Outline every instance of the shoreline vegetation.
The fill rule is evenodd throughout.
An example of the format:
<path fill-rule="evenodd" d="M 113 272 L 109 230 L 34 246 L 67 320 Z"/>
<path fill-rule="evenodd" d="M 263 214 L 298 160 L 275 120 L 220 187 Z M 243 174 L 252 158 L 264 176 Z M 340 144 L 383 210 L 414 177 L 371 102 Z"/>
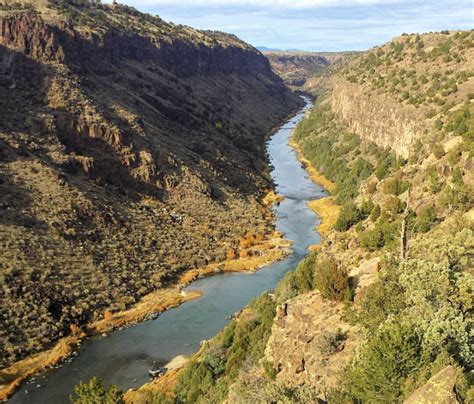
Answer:
<path fill-rule="evenodd" d="M 340 210 L 340 206 L 335 203 L 332 196 L 326 196 L 328 197 L 321 198 L 308 202 L 307 206 L 316 213 L 320 220 L 320 223 L 316 227 L 317 232 L 323 237 L 327 236 L 334 226 L 338 218 Z M 309 175 L 312 181 L 320 185 L 328 191 L 331 192 L 335 189 L 335 183 L 328 179 L 312 165 L 310 161 L 304 157 L 303 153 L 299 145 L 291 135 L 289 142 L 289 145 L 294 149 L 297 157 Z M 310 246 L 309 250 L 314 250 L 319 248 L 319 244 L 317 245 Z"/>
<path fill-rule="evenodd" d="M 124 395 L 124 400 L 126 404 L 134 404 L 138 402 L 145 396 L 160 393 L 164 394 L 169 397 L 173 397 L 173 389 L 177 379 L 181 371 L 189 360 L 199 358 L 202 350 L 201 349 L 193 355 L 181 361 L 179 367 L 174 367 L 161 377 L 143 385 L 136 389 L 130 388 Z M 337 220 L 340 210 L 340 206 L 336 204 L 331 196 L 309 201 L 307 206 L 315 212 L 320 219 L 321 223 L 317 225 L 315 230 L 323 236 L 327 235 L 333 227 Z M 310 161 L 305 158 L 299 146 L 291 136 L 288 144 L 295 150 L 297 158 L 308 173 L 312 181 L 320 185 L 330 192 L 334 190 L 335 184 L 314 168 Z M 271 191 L 263 200 L 264 204 L 272 205 L 280 202 L 285 198 Z M 310 251 L 318 249 L 320 244 L 317 244 L 309 247 Z M 194 276 L 199 277 L 199 272 L 195 271 Z"/>
<path fill-rule="evenodd" d="M 283 259 L 291 253 L 291 241 L 284 239 L 282 233 L 275 231 L 267 238 L 259 238 L 252 235 L 240 241 L 241 246 L 238 252 L 230 254 L 226 260 L 222 262 L 209 264 L 205 267 L 185 272 L 173 286 L 157 290 L 145 296 L 129 309 L 115 313 L 106 310 L 103 319 L 81 327 L 71 326 L 71 334 L 58 340 L 52 348 L 25 358 L 0 371 L 0 377 L 7 382 L 0 386 L 0 401 L 7 400 L 20 386 L 23 381 L 32 376 L 55 366 L 72 355 L 86 337 L 108 333 L 117 328 L 130 326 L 158 315 L 169 309 L 174 308 L 186 302 L 201 297 L 202 293 L 195 290 L 180 290 L 197 279 L 224 272 L 234 272 L 253 273 L 265 266 Z M 275 194 L 272 189 L 262 201 L 262 204 L 269 207 L 282 200 L 283 196 Z"/>

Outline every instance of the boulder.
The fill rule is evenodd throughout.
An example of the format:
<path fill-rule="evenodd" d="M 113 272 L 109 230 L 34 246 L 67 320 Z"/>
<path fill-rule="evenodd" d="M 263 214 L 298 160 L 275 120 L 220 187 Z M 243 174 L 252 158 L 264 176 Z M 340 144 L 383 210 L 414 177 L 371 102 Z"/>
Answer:
<path fill-rule="evenodd" d="M 456 379 L 456 372 L 453 366 L 448 366 L 433 376 L 421 387 L 412 393 L 404 402 L 404 404 L 453 404 L 458 403 L 454 390 Z"/>

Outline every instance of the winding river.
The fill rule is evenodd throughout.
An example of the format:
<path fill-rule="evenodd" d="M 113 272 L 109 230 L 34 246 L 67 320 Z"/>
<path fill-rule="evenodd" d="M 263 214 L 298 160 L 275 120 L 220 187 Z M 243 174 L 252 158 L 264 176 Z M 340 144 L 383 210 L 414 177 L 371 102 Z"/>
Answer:
<path fill-rule="evenodd" d="M 292 240 L 294 253 L 287 259 L 270 265 L 253 274 L 233 273 L 221 274 L 196 281 L 189 287 L 203 291 L 202 297 L 165 312 L 156 319 L 141 323 L 126 329 L 114 331 L 106 337 L 97 336 L 84 341 L 77 357 L 57 369 L 50 370 L 23 384 L 20 389 L 9 401 L 13 403 L 69 403 L 69 395 L 80 380 L 87 380 L 94 376 L 99 376 L 108 384 L 117 384 L 123 391 L 137 387 L 149 381 L 148 370 L 155 365 L 161 366 L 177 355 L 190 355 L 198 350 L 200 341 L 215 336 L 228 322 L 228 316 L 243 308 L 251 299 L 265 291 L 272 290 L 287 271 L 293 269 L 306 252 L 309 245 L 319 243 L 319 236 L 314 230 L 319 218 L 307 207 L 307 201 L 325 196 L 325 192 L 321 187 L 311 181 L 299 162 L 294 151 L 287 143 L 293 127 L 304 117 L 305 111 L 312 106 L 308 100 L 306 107 L 282 126 L 268 141 L 267 148 L 277 192 L 285 196 L 284 201 L 274 208 L 277 220 L 276 227 Z"/>

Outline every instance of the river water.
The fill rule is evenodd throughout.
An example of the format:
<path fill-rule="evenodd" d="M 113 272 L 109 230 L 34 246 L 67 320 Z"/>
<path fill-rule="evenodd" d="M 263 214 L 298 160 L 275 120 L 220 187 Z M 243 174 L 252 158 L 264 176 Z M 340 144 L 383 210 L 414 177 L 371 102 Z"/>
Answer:
<path fill-rule="evenodd" d="M 228 322 L 228 316 L 243 308 L 251 299 L 265 291 L 272 290 L 287 271 L 293 269 L 306 252 L 309 245 L 319 243 L 319 235 L 313 230 L 319 219 L 307 206 L 307 201 L 325 196 L 324 190 L 310 180 L 307 173 L 302 167 L 288 141 L 291 131 L 311 105 L 308 100 L 306 107 L 281 127 L 268 141 L 267 148 L 277 192 L 286 197 L 275 209 L 277 229 L 283 232 L 287 238 L 293 241 L 293 254 L 285 260 L 270 265 L 253 274 L 231 273 L 221 274 L 196 281 L 188 287 L 204 292 L 202 297 L 165 312 L 156 319 L 140 323 L 129 328 L 112 332 L 106 337 L 97 336 L 85 341 L 79 351 L 79 355 L 70 363 L 63 364 L 62 368 L 50 370 L 25 383 L 8 402 L 43 404 L 69 403 L 69 395 L 80 380 L 88 380 L 95 375 L 101 377 L 106 384 L 117 384 L 123 391 L 137 387 L 149 381 L 148 370 L 153 367 L 163 365 L 177 355 L 190 355 L 197 351 L 201 340 L 209 339 L 220 331 Z"/>

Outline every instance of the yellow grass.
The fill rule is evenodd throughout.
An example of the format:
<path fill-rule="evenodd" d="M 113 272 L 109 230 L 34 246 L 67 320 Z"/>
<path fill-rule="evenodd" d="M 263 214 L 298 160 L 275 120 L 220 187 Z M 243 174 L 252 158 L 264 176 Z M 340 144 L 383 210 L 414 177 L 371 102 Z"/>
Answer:
<path fill-rule="evenodd" d="M 145 320 L 148 315 L 154 313 L 160 313 L 190 300 L 200 297 L 202 293 L 198 291 L 190 291 L 182 292 L 176 288 L 164 288 L 147 295 L 143 298 L 135 305 L 130 309 L 113 314 L 112 318 L 98 321 L 90 325 L 87 329 L 90 333 L 94 334 L 108 332 L 115 328 L 139 322 Z"/>
<path fill-rule="evenodd" d="M 272 190 L 263 198 L 262 203 L 267 206 L 270 206 L 280 202 L 284 200 L 284 196 L 280 194 L 277 194 Z"/>
<path fill-rule="evenodd" d="M 165 288 L 152 293 L 146 296 L 131 309 L 113 314 L 111 318 L 107 320 L 104 319 L 93 323 L 86 327 L 85 331 L 60 339 L 52 349 L 33 355 L 18 362 L 9 367 L 2 370 L 2 378 L 6 380 L 6 384 L 0 386 L 0 401 L 4 401 L 15 392 L 15 391 L 26 378 L 31 376 L 57 364 L 57 363 L 66 358 L 72 353 L 73 349 L 85 336 L 107 332 L 115 328 L 138 322 L 144 320 L 150 313 L 159 313 L 183 303 L 201 296 L 201 292 L 197 291 L 189 291 L 183 294 L 176 288 Z"/>
<path fill-rule="evenodd" d="M 328 179 L 313 166 L 309 160 L 305 158 L 302 151 L 300 147 L 292 137 L 289 142 L 289 145 L 295 149 L 297 156 L 298 160 L 302 163 L 306 170 L 309 174 L 311 179 L 316 183 L 322 186 L 326 189 L 331 192 L 335 189 L 335 184 Z"/>
<path fill-rule="evenodd" d="M 308 202 L 308 207 L 314 211 L 321 220 L 321 223 L 315 227 L 320 235 L 325 236 L 332 230 L 337 220 L 340 210 L 340 206 L 335 203 L 332 197 L 326 197 Z M 310 161 L 303 156 L 303 153 L 300 147 L 292 137 L 288 144 L 295 149 L 298 159 L 304 166 L 313 181 L 331 192 L 335 189 L 335 184 L 328 179 L 313 166 Z M 314 250 L 318 249 L 318 245 L 314 245 L 309 247 L 310 250 Z"/>
<path fill-rule="evenodd" d="M 331 231 L 335 224 L 339 215 L 340 207 L 339 205 L 335 204 L 332 197 L 328 197 L 310 201 L 307 206 L 314 211 L 321 219 L 321 224 L 317 225 L 317 230 L 321 235 L 326 236 Z"/>
<path fill-rule="evenodd" d="M 108 332 L 116 328 L 136 323 L 145 320 L 149 314 L 159 313 L 201 296 L 201 292 L 192 290 L 184 292 L 175 287 L 173 287 L 158 290 L 144 297 L 130 309 L 116 313 L 111 316 L 87 325 L 84 330 L 73 335 L 60 339 L 52 349 L 28 357 L 2 370 L 1 375 L 6 384 L 0 385 L 0 401 L 5 400 L 14 393 L 25 379 L 44 370 L 49 367 L 53 366 L 70 355 L 75 347 L 85 336 L 104 333 Z M 239 258 L 209 265 L 203 268 L 189 271 L 180 278 L 179 283 L 186 285 L 200 277 L 209 276 L 219 272 L 252 272 L 271 263 L 285 258 L 290 252 L 291 242 L 282 238 L 281 233 L 275 232 L 270 238 L 255 242 L 252 246 L 245 249 L 248 254 L 246 258 Z M 172 377 L 171 372 L 168 378 Z"/>

